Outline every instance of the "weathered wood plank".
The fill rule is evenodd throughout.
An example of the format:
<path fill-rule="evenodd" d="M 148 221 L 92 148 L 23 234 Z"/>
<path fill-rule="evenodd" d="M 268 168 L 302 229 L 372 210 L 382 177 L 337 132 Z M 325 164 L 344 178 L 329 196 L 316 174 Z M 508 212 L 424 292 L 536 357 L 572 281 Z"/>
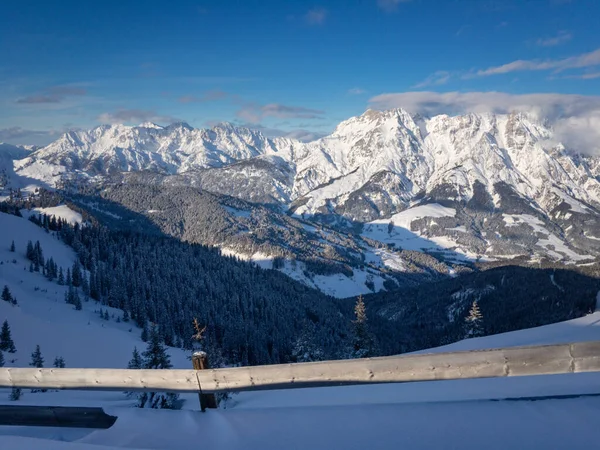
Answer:
<path fill-rule="evenodd" d="M 559 374 L 585 372 L 600 372 L 600 342 L 583 342 L 581 343 L 448 353 L 409 355 L 353 360 L 201 370 L 160 370 L 0 368 L 0 387 L 101 390 L 199 392 L 199 383 L 203 393 L 268 389 L 286 389 L 302 387 L 376 383 L 406 382 L 497 377 Z"/>
<path fill-rule="evenodd" d="M 67 427 L 74 428 L 85 428 L 106 429 L 112 426 L 118 418 L 106 414 L 102 408 L 78 407 L 23 406 L 15 405 L 0 405 L 0 425 L 15 426 Z"/>

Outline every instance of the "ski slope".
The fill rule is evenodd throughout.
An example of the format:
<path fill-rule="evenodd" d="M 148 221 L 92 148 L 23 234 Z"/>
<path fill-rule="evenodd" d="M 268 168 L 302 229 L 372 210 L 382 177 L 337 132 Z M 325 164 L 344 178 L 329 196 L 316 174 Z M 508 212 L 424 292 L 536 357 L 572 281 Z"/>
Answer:
<path fill-rule="evenodd" d="M 200 414 L 196 394 L 186 395 L 183 411 L 143 410 L 132 407 L 134 401 L 120 392 L 70 391 L 35 393 L 25 390 L 17 405 L 100 406 L 120 419 L 108 430 L 63 429 L 24 427 L 0 427 L 0 449 L 106 450 L 111 449 L 280 449 L 429 449 L 433 448 L 484 449 L 589 449 L 598 447 L 597 422 L 600 402 L 600 374 L 573 374 L 567 375 L 356 386 L 242 393 L 234 396 L 227 408 Z M 48 367 L 56 356 L 63 356 L 68 367 L 125 367 L 134 346 L 143 349 L 140 332 L 134 325 L 100 319 L 95 302 L 84 302 L 82 311 L 76 311 L 63 300 L 65 288 L 47 280 L 42 275 L 24 270 L 29 265 L 24 255 L 27 240 L 40 240 L 46 257 L 51 256 L 66 269 L 76 256 L 52 235 L 21 218 L 0 213 L 0 286 L 8 284 L 20 303 L 16 307 L 0 300 L 0 320 L 8 318 L 17 350 L 15 354 L 4 353 L 8 366 L 27 366 L 36 344 L 40 345 Z M 578 319 L 542 327 L 464 341 L 430 350 L 436 352 L 594 340 L 600 340 L 600 311 Z M 175 367 L 190 367 L 184 352 L 171 348 L 171 358 Z M 502 400 L 528 397 L 569 395 L 573 398 L 530 400 Z M 15 404 L 8 400 L 8 390 L 0 390 L 0 404 Z M 8 250 L 13 238 L 17 249 L 14 254 Z M 117 316 L 120 312 L 109 309 L 109 314 Z"/>

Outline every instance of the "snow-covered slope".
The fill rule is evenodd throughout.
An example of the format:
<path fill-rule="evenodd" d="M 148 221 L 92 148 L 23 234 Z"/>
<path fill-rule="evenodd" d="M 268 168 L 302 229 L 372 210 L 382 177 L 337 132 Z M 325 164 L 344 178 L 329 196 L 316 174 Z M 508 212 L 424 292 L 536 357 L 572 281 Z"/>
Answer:
<path fill-rule="evenodd" d="M 68 367 L 86 367 L 125 368 L 136 345 L 141 350 L 146 347 L 140 338 L 141 330 L 131 323 L 117 322 L 123 315 L 122 311 L 101 305 L 92 300 L 83 303 L 82 310 L 78 311 L 64 301 L 66 288 L 46 279 L 42 274 L 29 271 L 30 261 L 26 259 L 25 252 L 28 241 L 39 241 L 46 259 L 51 257 L 64 271 L 72 266 L 75 260 L 75 253 L 51 233 L 45 231 L 28 220 L 0 212 L 0 290 L 6 285 L 17 302 L 16 306 L 0 300 L 0 321 L 8 320 L 17 353 L 4 353 L 7 366 L 27 367 L 36 345 L 40 345 L 46 367 L 51 367 L 55 357 L 63 357 Z M 66 397 L 69 404 L 87 404 L 103 399 L 119 403 L 132 403 L 119 392 L 108 396 L 96 393 L 50 392 L 33 394 L 26 390 L 19 404 L 62 403 Z M 190 363 L 182 350 L 171 349 L 171 357 L 175 367 L 189 367 Z M 0 389 L 0 403 L 7 403 L 9 391 Z M 98 313 L 101 308 L 109 312 L 110 320 L 103 320 Z M 13 240 L 15 244 L 15 252 L 9 252 Z M 61 211 L 66 212 L 64 206 Z"/>
<path fill-rule="evenodd" d="M 25 187 L 25 184 L 21 178 L 14 171 L 14 161 L 25 158 L 30 154 L 30 150 L 25 148 L 4 143 L 0 143 L 0 201 L 7 197 L 8 191 L 11 188 L 20 188 Z"/>

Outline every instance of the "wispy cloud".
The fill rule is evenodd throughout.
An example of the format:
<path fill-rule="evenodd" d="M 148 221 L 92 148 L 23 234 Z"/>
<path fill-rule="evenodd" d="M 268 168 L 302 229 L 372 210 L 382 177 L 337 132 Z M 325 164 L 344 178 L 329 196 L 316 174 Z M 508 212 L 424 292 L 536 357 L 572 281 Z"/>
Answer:
<path fill-rule="evenodd" d="M 320 8 L 314 8 L 310 10 L 306 13 L 305 18 L 306 22 L 310 25 L 323 25 L 326 20 L 328 15 L 328 11 L 324 8 L 318 7 Z"/>
<path fill-rule="evenodd" d="M 298 140 L 304 142 L 311 142 L 318 139 L 324 137 L 327 133 L 306 130 L 304 129 L 293 130 L 288 132 L 284 132 L 283 137 L 286 137 Z"/>
<path fill-rule="evenodd" d="M 3 142 L 15 145 L 46 145 L 58 138 L 58 136 L 69 130 L 67 128 L 59 130 L 37 130 L 27 129 L 20 127 L 10 127 L 6 128 L 0 129 L 0 142 Z"/>
<path fill-rule="evenodd" d="M 553 37 L 541 38 L 537 39 L 535 43 L 539 46 L 548 47 L 557 46 L 566 43 L 572 39 L 572 34 L 562 29 L 557 35 Z"/>
<path fill-rule="evenodd" d="M 239 127 L 244 127 L 259 131 L 264 135 L 271 138 L 282 137 L 294 139 L 304 142 L 310 142 L 318 139 L 326 135 L 327 133 L 309 130 L 302 128 L 304 126 L 299 124 L 299 127 L 291 130 L 285 130 L 277 127 L 280 125 L 275 125 L 273 128 L 258 124 L 238 121 L 234 124 Z M 213 123 L 208 123 L 209 126 L 217 125 Z"/>
<path fill-rule="evenodd" d="M 228 93 L 218 90 L 211 90 L 199 96 L 189 95 L 180 97 L 178 100 L 181 103 L 203 103 L 215 101 L 224 99 L 228 97 Z"/>
<path fill-rule="evenodd" d="M 104 113 L 98 116 L 97 121 L 101 123 L 106 123 L 110 124 L 119 123 L 139 123 L 146 122 L 171 123 L 179 121 L 179 119 L 169 116 L 161 115 L 152 110 L 132 109 L 121 109 L 114 112 Z"/>
<path fill-rule="evenodd" d="M 16 99 L 16 103 L 23 104 L 36 104 L 59 103 L 68 98 L 68 97 L 79 96 L 83 96 L 87 94 L 87 90 L 78 86 L 61 85 L 57 86 L 53 86 L 44 90 L 41 92 Z"/>
<path fill-rule="evenodd" d="M 355 87 L 348 90 L 348 94 L 353 95 L 362 95 L 366 93 L 367 91 L 363 89 L 358 87 Z"/>
<path fill-rule="evenodd" d="M 474 74 L 478 76 L 486 76 L 502 74 L 521 71 L 538 71 L 553 70 L 558 72 L 570 69 L 575 69 L 579 68 L 592 67 L 600 65 L 600 48 L 591 52 L 582 54 L 567 58 L 560 59 L 538 60 L 518 60 L 505 64 L 488 68 L 484 70 L 479 70 Z"/>
<path fill-rule="evenodd" d="M 302 107 L 285 105 L 274 103 L 262 105 L 254 103 L 248 103 L 243 105 L 241 109 L 237 111 L 236 116 L 245 121 L 255 124 L 259 123 L 266 118 L 278 118 L 282 119 L 289 118 L 318 119 L 322 118 L 323 111 L 319 110 Z"/>
<path fill-rule="evenodd" d="M 383 94 L 373 97 L 369 101 L 372 107 L 378 109 L 403 108 L 410 112 L 431 116 L 439 114 L 462 114 L 470 112 L 482 113 L 489 112 L 501 114 L 516 111 L 525 112 L 550 121 L 559 140 L 572 149 L 586 153 L 600 153 L 600 96 L 567 95 L 554 93 L 517 95 L 500 92 L 453 92 L 439 93 L 427 91 L 408 92 Z"/>
<path fill-rule="evenodd" d="M 559 78 L 566 79 L 579 79 L 583 80 L 598 79 L 600 78 L 600 72 L 589 72 L 587 73 L 563 76 Z"/>
<path fill-rule="evenodd" d="M 16 103 L 23 104 L 37 104 L 54 103 L 58 103 L 62 100 L 56 96 L 48 95 L 32 95 L 21 98 L 17 99 Z"/>
<path fill-rule="evenodd" d="M 451 78 L 452 74 L 448 71 L 442 71 L 437 71 L 430 75 L 422 81 L 414 85 L 413 88 L 418 88 L 416 89 L 432 86 L 437 86 L 446 84 Z"/>
<path fill-rule="evenodd" d="M 377 0 L 377 5 L 383 10 L 387 12 L 393 12 L 397 11 L 398 7 L 399 4 L 403 3 L 407 3 L 413 0 Z"/>

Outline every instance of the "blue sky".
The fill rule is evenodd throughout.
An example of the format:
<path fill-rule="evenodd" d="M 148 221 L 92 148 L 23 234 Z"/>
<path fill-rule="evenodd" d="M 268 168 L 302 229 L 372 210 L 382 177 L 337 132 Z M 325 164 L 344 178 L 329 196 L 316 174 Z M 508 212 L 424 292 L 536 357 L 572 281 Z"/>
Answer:
<path fill-rule="evenodd" d="M 265 129 L 268 134 L 316 135 L 330 132 L 337 122 L 370 108 L 402 107 L 432 113 L 486 108 L 501 111 L 522 103 L 563 116 L 600 111 L 600 33 L 598 29 L 600 2 L 593 0 L 356 0 L 277 1 L 273 0 L 117 1 L 57 1 L 5 0 L 0 8 L 0 141 L 19 143 L 46 143 L 65 129 L 90 127 L 107 122 L 139 123 L 148 120 L 160 123 L 181 120 L 199 128 L 223 120 Z"/>

